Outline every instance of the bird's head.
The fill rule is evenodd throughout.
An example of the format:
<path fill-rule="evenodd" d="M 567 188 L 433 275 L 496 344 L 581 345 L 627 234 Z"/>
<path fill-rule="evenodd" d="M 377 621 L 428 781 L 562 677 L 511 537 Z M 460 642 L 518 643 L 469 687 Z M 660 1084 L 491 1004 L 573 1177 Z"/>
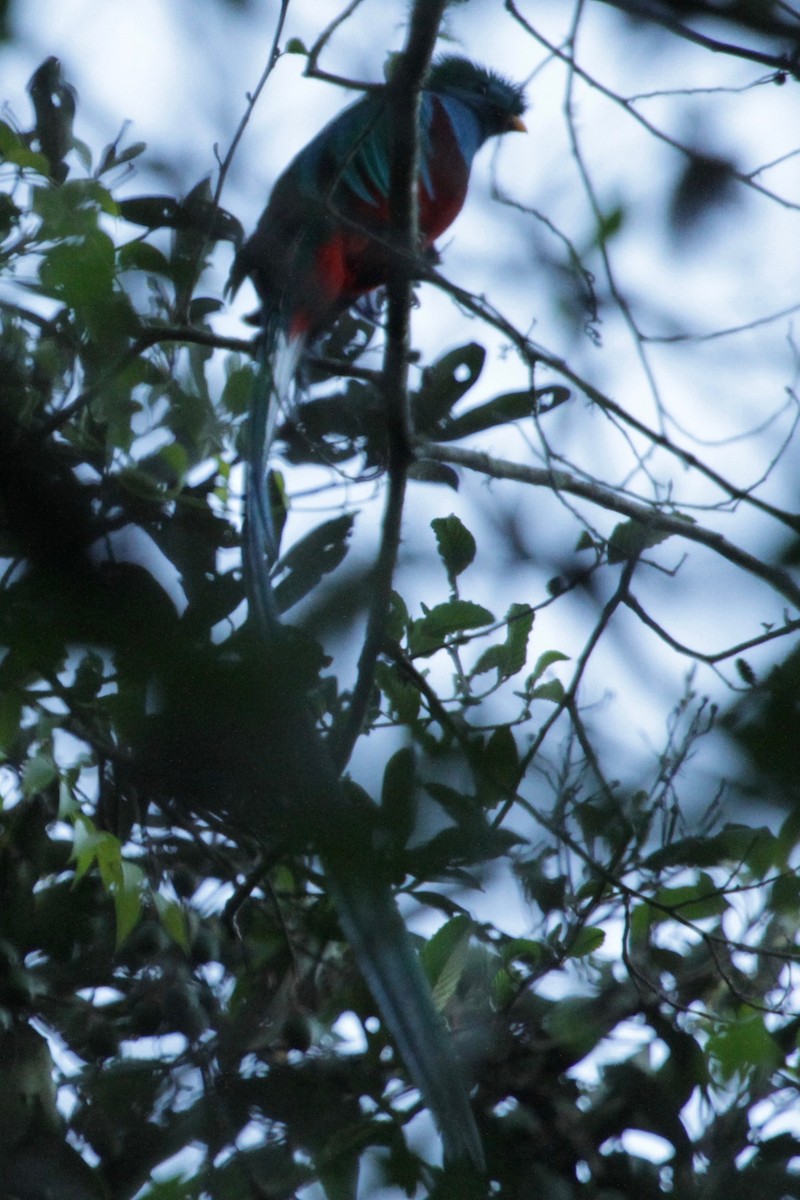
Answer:
<path fill-rule="evenodd" d="M 467 59 L 456 56 L 445 56 L 436 60 L 431 67 L 425 86 L 426 90 L 451 97 L 469 106 L 479 119 L 485 138 L 513 131 L 525 132 L 527 128 L 522 118 L 526 108 L 526 101 L 522 87 L 502 76 Z"/>

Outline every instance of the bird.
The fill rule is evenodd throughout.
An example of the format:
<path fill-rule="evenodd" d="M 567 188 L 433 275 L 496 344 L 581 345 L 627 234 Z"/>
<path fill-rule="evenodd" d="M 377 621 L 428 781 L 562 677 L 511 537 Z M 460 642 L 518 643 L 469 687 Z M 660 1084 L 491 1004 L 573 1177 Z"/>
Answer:
<path fill-rule="evenodd" d="M 387 87 L 372 91 L 339 114 L 301 150 L 278 179 L 255 230 L 236 255 L 226 290 L 234 295 L 246 276 L 252 280 L 260 301 L 260 360 L 265 369 L 251 412 L 249 427 L 249 541 L 256 560 L 264 551 L 273 563 L 278 550 L 266 488 L 266 469 L 277 419 L 306 346 L 358 300 L 386 283 L 391 270 L 389 194 L 390 181 L 391 119 Z M 421 95 L 419 122 L 420 157 L 418 204 L 421 255 L 432 250 L 436 239 L 451 225 L 464 204 L 474 155 L 490 137 L 526 129 L 523 117 L 526 105 L 523 88 L 495 72 L 459 56 L 443 56 L 432 64 Z M 266 593 L 259 598 L 260 608 L 274 607 Z"/>
<path fill-rule="evenodd" d="M 391 266 L 384 240 L 390 224 L 389 203 L 391 135 L 387 88 L 372 91 L 335 117 L 294 159 L 278 179 L 255 230 L 236 256 L 228 289 L 234 293 L 246 275 L 251 277 L 260 298 L 262 327 L 275 319 L 290 340 L 308 339 L 321 332 L 360 297 L 385 283 Z M 503 77 L 462 57 L 446 56 L 433 63 L 421 95 L 420 118 L 419 227 L 424 251 L 451 225 L 464 204 L 474 154 L 489 137 L 512 131 L 525 132 L 523 89 Z"/>
<path fill-rule="evenodd" d="M 301 150 L 278 179 L 255 230 L 236 255 L 227 289 L 232 295 L 249 276 L 259 297 L 259 364 L 249 418 L 243 560 L 250 615 L 266 641 L 279 637 L 280 621 L 269 577 L 278 553 L 267 488 L 267 467 L 277 416 L 286 399 L 304 352 L 344 311 L 388 281 L 392 270 L 390 196 L 392 129 L 388 87 L 375 88 L 339 114 Z M 316 846 L 346 938 L 411 1077 L 438 1123 L 446 1161 L 468 1160 L 481 1172 L 485 1167 L 482 1145 L 455 1055 L 387 880 L 370 869 L 355 874 L 340 836 Z M 420 257 L 433 253 L 435 240 L 452 224 L 464 204 L 474 155 L 490 137 L 526 130 L 524 88 L 499 74 L 465 58 L 451 55 L 435 59 L 422 86 L 419 110 L 418 228 Z M 329 794 L 329 820 L 341 818 L 357 837 L 358 814 L 349 816 L 335 775 L 319 756 L 312 775 Z M 314 781 L 299 789 L 301 801 L 322 812 L 323 800 L 310 798 Z"/>

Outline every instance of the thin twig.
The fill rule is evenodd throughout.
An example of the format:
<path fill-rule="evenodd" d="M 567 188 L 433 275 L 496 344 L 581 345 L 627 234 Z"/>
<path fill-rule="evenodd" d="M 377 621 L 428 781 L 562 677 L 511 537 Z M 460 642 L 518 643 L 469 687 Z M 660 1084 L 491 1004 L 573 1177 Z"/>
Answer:
<path fill-rule="evenodd" d="M 787 512 L 753 495 L 751 491 L 732 484 L 691 452 L 673 442 L 667 435 L 652 429 L 571 368 L 567 362 L 533 341 L 524 334 L 484 297 L 479 297 L 450 281 L 429 265 L 421 274 L 422 279 L 433 284 L 450 295 L 467 311 L 477 316 L 508 338 L 526 364 L 532 368 L 537 364 L 548 367 L 578 388 L 591 402 L 689 467 L 696 470 L 725 492 L 731 500 L 744 502 L 779 521 L 795 533 L 800 532 L 800 514 Z"/>
<path fill-rule="evenodd" d="M 603 84 L 583 68 L 567 53 L 546 38 L 523 17 L 513 0 L 505 0 L 506 8 L 522 27 L 552 55 L 561 61 L 592 88 L 619 106 L 649 133 L 671 147 L 685 157 L 691 159 L 695 153 L 694 149 L 668 134 L 645 117 L 630 100 Z M 743 172 L 731 167 L 731 177 L 785 208 L 793 210 L 800 210 L 800 204 L 787 198 L 756 182 L 751 173 Z"/>
<path fill-rule="evenodd" d="M 649 4 L 643 7 L 637 0 L 602 0 L 607 4 L 639 20 L 649 20 L 681 38 L 712 52 L 743 59 L 773 68 L 778 72 L 790 74 L 800 80 L 800 71 L 797 54 L 793 56 L 786 53 L 777 55 L 717 39 L 697 31 L 668 15 L 663 8 L 659 9 Z M 779 37 L 792 37 L 791 31 L 775 22 L 776 28 L 775 35 Z M 723 15 L 709 8 L 707 14 L 718 17 Z M 793 34 L 795 42 L 800 38 L 800 29 L 796 29 Z"/>
<path fill-rule="evenodd" d="M 708 653 L 694 649 L 678 641 L 650 616 L 635 596 L 631 594 L 626 597 L 625 603 L 639 618 L 644 623 L 656 633 L 658 637 L 677 652 L 694 660 L 711 666 L 731 658 L 739 656 L 768 642 L 800 631 L 800 619 L 787 621 L 782 625 L 720 651 Z"/>
<path fill-rule="evenodd" d="M 356 82 L 350 79 L 320 69 L 318 63 L 320 56 L 337 29 L 348 20 L 364 0 L 352 0 L 338 16 L 331 21 L 312 45 L 308 53 L 305 75 L 312 78 L 351 90 L 367 91 L 374 90 L 380 85 Z"/>
<path fill-rule="evenodd" d="M 281 0 L 280 9 L 266 66 L 253 92 L 247 96 L 247 103 L 245 111 L 235 132 L 226 156 L 221 160 L 213 200 L 215 208 L 219 205 L 224 185 L 234 157 L 262 91 L 280 56 L 278 43 L 284 26 L 290 0 Z"/>
<path fill-rule="evenodd" d="M 528 466 L 497 458 L 489 454 L 436 443 L 420 442 L 420 450 L 427 458 L 467 468 L 494 478 L 506 479 L 576 495 L 608 510 L 616 512 L 640 523 L 647 529 L 674 535 L 704 545 L 735 565 L 764 581 L 800 610 L 800 588 L 788 573 L 767 563 L 728 541 L 722 534 L 681 517 L 631 499 L 598 484 L 582 480 L 566 472 Z"/>

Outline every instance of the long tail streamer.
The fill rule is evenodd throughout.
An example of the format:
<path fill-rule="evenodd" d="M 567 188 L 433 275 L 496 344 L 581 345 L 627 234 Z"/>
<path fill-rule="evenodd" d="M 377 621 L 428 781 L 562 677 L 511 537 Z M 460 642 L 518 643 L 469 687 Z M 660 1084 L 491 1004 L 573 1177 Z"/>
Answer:
<path fill-rule="evenodd" d="M 271 318 L 264 327 L 259 353 L 258 364 L 248 430 L 245 537 L 244 542 L 244 567 L 249 602 L 261 636 L 268 640 L 273 637 L 279 617 L 270 580 L 270 573 L 278 558 L 278 541 L 268 491 L 268 461 L 280 412 L 287 407 L 293 378 L 303 350 L 303 340 L 299 338 L 288 339 L 278 327 L 276 318 Z"/>
<path fill-rule="evenodd" d="M 333 768 L 321 745 L 319 755 L 314 754 L 315 731 L 309 727 L 309 760 L 304 764 L 315 772 L 312 787 L 300 786 L 300 791 L 317 793 L 306 797 L 326 822 L 339 822 L 339 834 L 317 847 L 340 922 L 361 971 L 412 1078 L 440 1126 L 446 1161 L 468 1159 L 480 1170 L 485 1169 L 482 1146 L 455 1055 L 423 971 L 388 884 L 368 869 L 353 871 L 352 843 L 364 842 L 363 831 L 353 829 L 356 816 L 347 811 L 345 798 Z M 279 413 L 287 404 L 293 378 L 303 347 L 301 339 L 287 340 L 274 321 L 265 326 L 249 426 L 244 553 L 245 577 L 252 619 L 265 646 L 274 642 L 280 621 L 269 574 L 278 557 L 278 543 L 267 487 L 268 459 Z M 348 848 L 348 827 L 354 832 Z"/>

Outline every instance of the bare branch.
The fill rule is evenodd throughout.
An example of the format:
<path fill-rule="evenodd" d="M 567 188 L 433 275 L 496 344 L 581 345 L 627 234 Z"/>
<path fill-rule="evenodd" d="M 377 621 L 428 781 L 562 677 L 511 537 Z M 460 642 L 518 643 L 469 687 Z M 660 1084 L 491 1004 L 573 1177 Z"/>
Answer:
<path fill-rule="evenodd" d="M 619 513 L 642 524 L 645 528 L 675 535 L 705 546 L 737 566 L 764 581 L 800 609 L 800 588 L 786 571 L 771 566 L 730 542 L 721 534 L 678 516 L 633 500 L 598 484 L 579 479 L 565 472 L 522 465 L 484 453 L 436 443 L 419 442 L 420 453 L 435 460 L 465 467 L 493 478 L 512 480 L 538 487 L 544 487 L 578 496 L 606 509 Z"/>
<path fill-rule="evenodd" d="M 279 43 L 289 6 L 290 0 L 280 0 L 280 8 L 277 19 L 275 30 L 266 65 L 253 92 L 248 94 L 246 109 L 235 132 L 229 148 L 224 158 L 221 162 L 213 200 L 214 205 L 218 207 L 229 170 L 236 152 L 262 91 L 280 56 Z"/>
<path fill-rule="evenodd" d="M 758 63 L 773 68 L 780 73 L 787 73 L 800 80 L 800 64 L 798 60 L 798 41 L 800 37 L 800 29 L 793 30 L 774 21 L 761 23 L 758 31 L 779 38 L 794 39 L 794 52 L 777 55 L 713 38 L 694 29 L 669 15 L 663 8 L 641 3 L 641 0 L 602 0 L 608 5 L 639 20 L 650 21 L 661 26 L 677 36 L 714 53 L 719 53 Z M 695 4 L 699 15 L 714 16 L 718 18 L 724 15 L 718 9 L 702 4 Z"/>
<path fill-rule="evenodd" d="M 374 682 L 375 668 L 385 634 L 385 626 L 391 600 L 392 583 L 398 550 L 408 469 L 411 462 L 408 384 L 413 267 L 418 243 L 417 183 L 419 166 L 419 142 L 418 119 L 421 87 L 431 59 L 446 0 L 420 0 L 414 7 L 405 51 L 397 65 L 389 89 L 393 134 L 389 202 L 393 236 L 400 253 L 394 256 L 387 286 L 389 308 L 383 382 L 387 421 L 388 461 L 388 486 L 383 521 L 381 543 L 374 573 L 372 601 L 352 699 L 344 725 L 334 738 L 332 756 L 339 771 L 344 768 L 363 724 Z"/>

